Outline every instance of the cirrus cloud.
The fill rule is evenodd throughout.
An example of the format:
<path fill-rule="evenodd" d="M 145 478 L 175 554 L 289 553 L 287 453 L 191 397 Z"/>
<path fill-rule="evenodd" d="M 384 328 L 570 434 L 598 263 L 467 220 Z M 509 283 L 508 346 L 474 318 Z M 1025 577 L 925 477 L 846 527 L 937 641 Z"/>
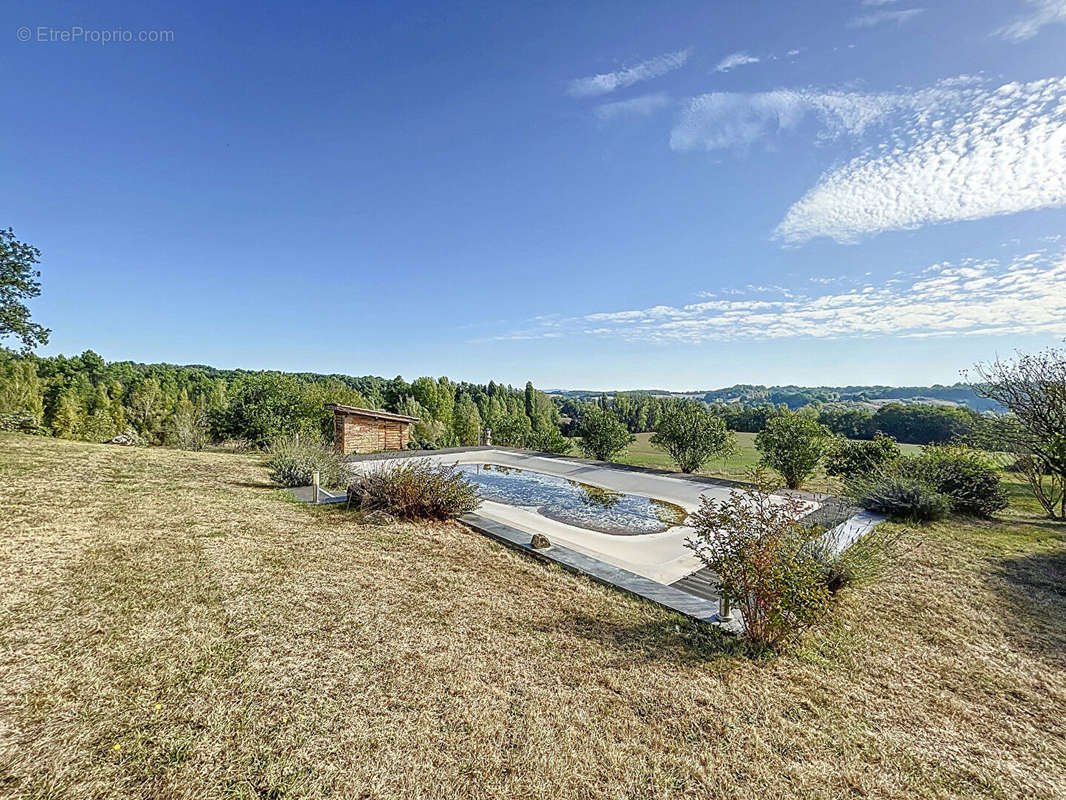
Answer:
<path fill-rule="evenodd" d="M 574 97 L 586 97 L 602 95 L 648 80 L 659 77 L 682 67 L 688 60 L 692 52 L 692 47 L 655 57 L 617 71 L 571 80 L 567 92 Z"/>
<path fill-rule="evenodd" d="M 911 338 L 972 335 L 1066 334 L 1066 253 L 1052 256 L 1039 252 L 1020 256 L 1006 263 L 993 259 L 938 263 L 915 275 L 894 278 L 881 283 L 857 283 L 850 288 L 811 294 L 799 289 L 751 286 L 737 298 L 732 291 L 728 299 L 714 298 L 679 306 L 661 304 L 644 308 L 597 312 L 574 318 L 541 318 L 525 329 L 494 338 L 501 339 L 533 339 L 583 335 L 670 344 L 697 344 L 710 341 L 765 340 L 800 338 L 827 339 L 888 336 Z"/>
<path fill-rule="evenodd" d="M 760 57 L 753 56 L 746 52 L 735 52 L 724 57 L 715 67 L 715 71 L 720 72 L 727 72 L 740 66 L 759 63 Z"/>
<path fill-rule="evenodd" d="M 1046 25 L 1057 23 L 1066 23 L 1066 0 L 1026 0 L 1030 8 L 1029 13 L 1021 17 L 1014 22 L 997 30 L 994 34 L 1013 42 L 1022 42 L 1035 36 Z"/>
<path fill-rule="evenodd" d="M 855 17 L 848 22 L 848 28 L 869 28 L 884 24 L 894 23 L 900 26 L 924 12 L 925 8 L 913 8 L 909 9 L 877 11 Z"/>
<path fill-rule="evenodd" d="M 773 235 L 787 243 L 800 243 L 820 236 L 850 243 L 865 235 L 1066 205 L 1066 77 L 1023 83 L 1010 83 L 994 89 L 964 84 L 936 102 L 912 105 L 904 120 L 895 119 L 887 139 L 844 164 L 827 171 L 802 198 L 790 207 Z"/>
<path fill-rule="evenodd" d="M 670 106 L 672 102 L 669 96 L 663 93 L 652 93 L 626 100 L 600 104 L 595 109 L 595 113 L 600 120 L 607 121 L 622 117 L 649 116 L 657 111 Z"/>

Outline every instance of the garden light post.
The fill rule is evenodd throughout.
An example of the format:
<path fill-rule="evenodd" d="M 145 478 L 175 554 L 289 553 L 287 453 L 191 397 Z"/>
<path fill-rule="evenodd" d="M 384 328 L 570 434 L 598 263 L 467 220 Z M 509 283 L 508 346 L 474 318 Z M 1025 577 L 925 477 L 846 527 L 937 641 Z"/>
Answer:
<path fill-rule="evenodd" d="M 313 503 L 318 505 L 319 499 L 320 475 L 319 470 L 312 470 Z"/>
<path fill-rule="evenodd" d="M 721 593 L 719 600 L 719 611 L 718 615 L 720 623 L 727 623 L 732 621 L 732 613 L 728 595 Z"/>

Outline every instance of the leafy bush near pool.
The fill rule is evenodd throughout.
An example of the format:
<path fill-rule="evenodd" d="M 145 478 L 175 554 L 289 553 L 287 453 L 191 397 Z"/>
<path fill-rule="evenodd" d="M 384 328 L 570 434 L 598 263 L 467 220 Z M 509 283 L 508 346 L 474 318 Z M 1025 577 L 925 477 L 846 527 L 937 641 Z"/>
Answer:
<path fill-rule="evenodd" d="M 1007 494 L 996 472 L 979 452 L 961 446 L 930 446 L 917 456 L 899 458 L 885 464 L 866 475 L 851 476 L 848 489 L 864 508 L 893 517 L 918 522 L 933 521 L 953 512 L 988 518 L 1007 506 Z"/>
<path fill-rule="evenodd" d="M 939 491 L 921 470 L 908 459 L 902 463 L 898 462 L 861 479 L 852 484 L 852 489 L 860 505 L 865 509 L 897 519 L 915 522 L 927 522 L 941 519 L 949 513 L 952 507 L 951 498 Z"/>
<path fill-rule="evenodd" d="M 722 417 L 709 411 L 702 403 L 691 401 L 682 401 L 665 406 L 663 417 L 650 443 L 666 451 L 684 474 L 695 472 L 711 459 L 728 456 L 736 451 L 736 442 L 734 434 L 728 430 Z"/>
<path fill-rule="evenodd" d="M 341 456 L 330 447 L 317 441 L 300 441 L 294 438 L 286 438 L 278 441 L 269 448 L 267 462 L 271 479 L 280 485 L 288 487 L 307 486 L 312 483 L 312 472 L 318 470 L 320 474 L 320 482 L 323 487 L 336 487 L 345 485 L 349 479 L 350 475 Z"/>
<path fill-rule="evenodd" d="M 764 479 L 757 476 L 758 485 L 731 492 L 727 500 L 720 502 L 703 497 L 700 510 L 689 518 L 697 535 L 685 543 L 718 576 L 722 590 L 742 611 L 746 635 L 752 642 L 773 647 L 795 638 L 806 628 L 815 623 L 827 609 L 829 596 L 821 565 L 808 546 L 817 533 L 802 524 L 804 505 L 796 499 L 773 497 Z"/>
<path fill-rule="evenodd" d="M 887 462 L 899 458 L 901 453 L 896 441 L 892 438 L 878 432 L 872 440 L 863 441 L 838 438 L 829 447 L 825 462 L 825 470 L 828 475 L 847 479 L 857 475 L 867 473 Z"/>
<path fill-rule="evenodd" d="M 627 428 L 610 412 L 597 406 L 593 406 L 584 411 L 577 430 L 580 439 L 579 446 L 586 457 L 604 461 L 608 461 L 623 452 L 634 442 L 636 437 L 630 434 Z"/>
<path fill-rule="evenodd" d="M 932 482 L 940 492 L 950 497 L 953 512 L 987 518 L 1008 506 L 1008 496 L 997 473 L 980 452 L 966 447 L 956 446 L 930 446 L 918 457 Z"/>
<path fill-rule="evenodd" d="M 388 464 L 362 475 L 348 487 L 348 504 L 365 511 L 381 510 L 403 519 L 427 519 L 444 520 L 458 517 L 476 509 L 480 503 L 476 489 L 454 465 L 434 464 L 422 459 L 410 459 Z"/>
<path fill-rule="evenodd" d="M 771 417 L 762 431 L 756 436 L 755 443 L 761 455 L 761 464 L 777 471 L 790 489 L 799 489 L 815 472 L 824 454 L 831 435 L 828 429 L 819 423 L 816 418 L 806 413 L 789 411 Z"/>
<path fill-rule="evenodd" d="M 526 446 L 530 449 L 538 451 L 559 454 L 567 454 L 572 448 L 572 442 L 564 436 L 556 426 L 552 425 L 545 430 L 530 433 L 526 441 Z"/>

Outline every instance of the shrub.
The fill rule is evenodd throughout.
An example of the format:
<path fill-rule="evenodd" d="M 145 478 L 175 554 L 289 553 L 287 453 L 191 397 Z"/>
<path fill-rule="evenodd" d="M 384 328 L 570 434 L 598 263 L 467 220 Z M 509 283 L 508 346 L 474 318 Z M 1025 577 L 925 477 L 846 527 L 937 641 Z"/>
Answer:
<path fill-rule="evenodd" d="M 869 472 L 887 462 L 899 458 L 901 454 L 896 441 L 890 437 L 877 433 L 871 441 L 855 441 L 839 437 L 829 445 L 825 463 L 825 470 L 828 475 L 846 479 Z"/>
<path fill-rule="evenodd" d="M 584 411 L 577 431 L 581 438 L 579 446 L 586 457 L 603 461 L 607 461 L 626 450 L 635 438 L 621 422 L 610 412 L 597 406 L 593 406 Z"/>
<path fill-rule="evenodd" d="M 19 432 L 33 434 L 37 434 L 42 432 L 42 428 L 36 415 L 29 411 L 24 410 L 4 413 L 0 413 L 0 431 Z"/>
<path fill-rule="evenodd" d="M 666 451 L 684 474 L 696 471 L 713 458 L 729 455 L 736 450 L 735 437 L 727 428 L 723 419 L 709 411 L 701 402 L 688 401 L 669 405 L 651 441 L 654 445 Z"/>
<path fill-rule="evenodd" d="M 523 414 L 515 414 L 500 418 L 492 428 L 492 440 L 494 444 L 513 447 L 526 447 L 528 438 L 533 434 L 530 419 Z"/>
<path fill-rule="evenodd" d="M 385 464 L 362 475 L 348 487 L 348 503 L 364 511 L 380 510 L 405 519 L 428 519 L 443 520 L 457 517 L 476 509 L 480 503 L 475 486 L 467 480 L 455 465 L 434 464 L 422 459 L 409 459 Z"/>
<path fill-rule="evenodd" d="M 761 455 L 761 464 L 778 471 L 790 489 L 798 489 L 816 470 L 825 450 L 830 434 L 827 428 L 819 423 L 816 418 L 804 413 L 784 412 L 768 419 L 766 426 L 756 437 L 755 444 Z"/>
<path fill-rule="evenodd" d="M 995 470 L 981 453 L 972 448 L 957 446 L 928 446 L 919 457 L 922 467 L 937 490 L 950 498 L 952 510 L 957 513 L 989 518 L 1008 506 L 1008 494 Z"/>
<path fill-rule="evenodd" d="M 551 425 L 543 430 L 532 432 L 527 438 L 527 446 L 531 449 L 543 452 L 562 454 L 568 453 L 572 447 L 572 442 L 563 435 L 557 427 Z"/>
<path fill-rule="evenodd" d="M 829 596 L 820 565 L 807 546 L 814 534 L 801 523 L 804 505 L 796 499 L 774 497 L 761 476 L 756 476 L 758 485 L 731 492 L 728 500 L 720 502 L 705 496 L 701 500 L 701 508 L 689 519 L 697 534 L 685 543 L 719 578 L 721 590 L 741 611 L 746 634 L 752 642 L 774 647 L 796 637 L 819 618 L 827 608 Z"/>
<path fill-rule="evenodd" d="M 312 472 L 318 470 L 320 474 L 320 482 L 323 487 L 336 487 L 345 485 L 351 476 L 341 456 L 330 447 L 320 442 L 287 438 L 278 441 L 269 448 L 267 465 L 270 470 L 270 478 L 285 487 L 306 486 L 312 484 Z"/>
<path fill-rule="evenodd" d="M 888 464 L 868 475 L 853 478 L 848 488 L 862 508 L 894 518 L 916 522 L 928 522 L 943 518 L 952 510 L 951 498 L 939 491 L 929 476 L 918 458 L 902 458 Z"/>

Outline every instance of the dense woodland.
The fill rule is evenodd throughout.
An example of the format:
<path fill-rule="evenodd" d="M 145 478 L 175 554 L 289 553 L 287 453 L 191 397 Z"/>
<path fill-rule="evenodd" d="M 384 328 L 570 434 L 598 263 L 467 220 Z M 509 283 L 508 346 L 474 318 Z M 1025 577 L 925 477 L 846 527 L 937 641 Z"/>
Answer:
<path fill-rule="evenodd" d="M 476 384 L 423 376 L 409 383 L 402 378 L 224 370 L 206 366 L 107 362 L 91 350 L 75 357 L 43 357 L 0 350 L 0 427 L 100 442 L 125 432 L 148 443 L 197 448 L 216 441 L 261 446 L 294 434 L 330 440 L 333 420 L 323 405 L 333 402 L 404 413 L 421 418 L 411 433 L 415 443 L 433 447 L 476 444 L 484 427 L 491 427 L 495 443 L 559 452 L 568 448 L 563 434 L 572 435 L 589 406 L 597 405 L 611 412 L 632 433 L 656 430 L 668 405 L 682 399 L 640 392 L 605 395 L 593 399 L 548 395 L 528 384 L 522 389 L 498 383 Z M 969 407 L 890 402 L 873 408 L 862 403 L 844 403 L 835 395 L 833 401 L 812 400 L 802 405 L 832 431 L 854 439 L 868 439 L 881 432 L 900 441 L 922 444 L 945 442 L 971 433 L 982 417 Z M 771 417 L 794 406 L 789 402 L 709 402 L 731 430 L 759 432 Z"/>
<path fill-rule="evenodd" d="M 560 436 L 557 405 L 529 384 L 522 390 L 492 382 L 481 385 L 424 376 L 409 383 L 402 378 L 224 370 L 203 366 L 106 362 L 92 350 L 75 357 L 48 357 L 0 351 L 0 427 L 100 442 L 127 431 L 147 443 L 199 448 L 210 442 L 236 442 L 258 447 L 294 434 L 331 439 L 333 417 L 323 406 L 332 402 L 409 414 L 422 419 L 411 432 L 417 443 L 440 446 L 477 444 L 480 429 L 490 426 L 498 442 L 550 449 Z"/>

